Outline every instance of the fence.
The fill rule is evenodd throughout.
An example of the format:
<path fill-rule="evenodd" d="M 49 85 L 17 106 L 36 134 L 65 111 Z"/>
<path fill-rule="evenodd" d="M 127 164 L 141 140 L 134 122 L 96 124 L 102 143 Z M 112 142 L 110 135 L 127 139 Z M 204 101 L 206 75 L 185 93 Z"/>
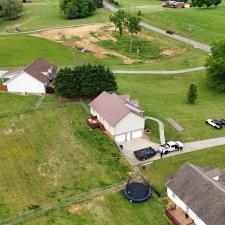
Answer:
<path fill-rule="evenodd" d="M 120 190 L 125 186 L 125 182 L 121 182 L 116 184 L 115 184 L 102 188 L 96 189 L 90 192 L 81 194 L 82 195 L 74 196 L 69 198 L 63 199 L 58 202 L 51 204 L 43 206 L 40 206 L 39 208 L 22 213 L 16 215 L 10 218 L 7 218 L 3 220 L 0 220 L 0 225 L 9 225 L 15 224 L 34 217 L 51 210 L 64 207 L 69 206 L 73 204 L 82 202 L 88 200 L 90 200 L 99 196 L 106 193 L 111 192 L 118 190 Z"/>

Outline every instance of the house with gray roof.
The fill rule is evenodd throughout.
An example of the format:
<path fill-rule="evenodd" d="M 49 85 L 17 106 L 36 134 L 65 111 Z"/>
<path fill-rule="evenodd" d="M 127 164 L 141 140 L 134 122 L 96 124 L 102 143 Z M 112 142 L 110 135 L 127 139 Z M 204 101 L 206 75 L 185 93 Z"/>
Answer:
<path fill-rule="evenodd" d="M 186 214 L 189 217 L 193 220 L 193 224 L 200 225 L 225 225 L 225 175 L 221 171 L 216 168 L 212 167 L 201 167 L 188 163 L 186 163 L 171 177 L 167 183 L 167 193 L 168 197 L 175 205 L 183 210 Z"/>
<path fill-rule="evenodd" d="M 96 116 L 107 132 L 115 142 L 120 143 L 134 139 L 143 137 L 144 131 L 145 122 L 145 118 L 143 115 L 143 111 L 140 107 L 139 101 L 130 99 L 129 95 L 119 95 L 115 93 L 103 92 L 93 100 L 90 104 L 90 113 L 94 116 Z"/>

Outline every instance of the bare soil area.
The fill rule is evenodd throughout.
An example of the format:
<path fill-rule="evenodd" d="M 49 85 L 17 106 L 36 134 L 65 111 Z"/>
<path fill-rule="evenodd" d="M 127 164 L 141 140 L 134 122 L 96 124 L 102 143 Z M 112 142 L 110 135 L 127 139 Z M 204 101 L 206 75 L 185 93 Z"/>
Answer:
<path fill-rule="evenodd" d="M 98 45 L 98 41 L 103 40 L 107 40 L 118 41 L 111 35 L 113 30 L 115 30 L 114 26 L 110 25 L 102 24 L 95 24 L 93 25 L 87 25 L 76 27 L 65 28 L 55 29 L 44 31 L 32 35 L 38 37 L 39 37 L 53 41 L 59 43 L 63 45 L 81 49 L 85 49 L 93 54 L 96 58 L 105 58 L 111 55 L 120 58 L 124 64 L 133 64 L 135 60 L 128 57 L 118 52 L 111 50 L 106 49 Z M 171 50 L 173 49 L 165 49 L 161 55 L 170 57 L 178 54 L 177 49 Z M 139 35 L 148 40 L 153 40 L 154 38 L 150 36 L 143 34 Z M 144 63 L 148 64 L 153 62 L 153 60 L 148 60 Z"/>

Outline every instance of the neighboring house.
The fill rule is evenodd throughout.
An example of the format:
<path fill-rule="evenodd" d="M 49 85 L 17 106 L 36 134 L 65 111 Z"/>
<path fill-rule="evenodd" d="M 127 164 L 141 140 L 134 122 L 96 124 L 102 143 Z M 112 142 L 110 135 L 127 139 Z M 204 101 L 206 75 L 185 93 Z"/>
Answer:
<path fill-rule="evenodd" d="M 96 116 L 107 132 L 115 142 L 119 143 L 132 140 L 132 139 L 139 138 L 143 137 L 145 123 L 145 119 L 143 115 L 143 110 L 140 108 L 138 100 L 130 100 L 128 95 L 118 95 L 114 93 L 111 94 L 107 92 L 102 92 L 99 96 L 94 99 L 90 104 L 90 111 L 93 116 Z"/>
<path fill-rule="evenodd" d="M 165 4 L 164 2 L 162 6 L 168 8 L 185 8 L 185 5 L 187 5 L 183 2 L 170 1 L 166 1 Z"/>
<path fill-rule="evenodd" d="M 23 68 L 8 72 L 2 76 L 3 78 L 8 79 L 4 84 L 7 88 L 7 92 L 22 93 L 45 94 L 47 93 L 47 89 L 52 87 L 52 82 L 57 73 L 57 68 L 55 65 L 51 64 L 44 60 L 45 59 L 40 58 L 31 64 Z"/>
<path fill-rule="evenodd" d="M 177 171 L 171 178 L 167 183 L 167 192 L 168 198 L 180 208 L 193 220 L 195 225 L 225 225 L 225 174 L 224 174 L 216 168 L 210 167 L 200 167 L 187 163 Z"/>

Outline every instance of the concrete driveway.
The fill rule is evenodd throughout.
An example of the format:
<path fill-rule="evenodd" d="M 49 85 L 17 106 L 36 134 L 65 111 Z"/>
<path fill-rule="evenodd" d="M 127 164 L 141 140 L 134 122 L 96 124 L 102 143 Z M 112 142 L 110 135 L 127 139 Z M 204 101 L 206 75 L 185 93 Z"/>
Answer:
<path fill-rule="evenodd" d="M 148 137 L 145 137 L 141 138 L 133 139 L 133 140 L 121 143 L 122 146 L 123 144 L 123 149 L 121 151 L 124 155 L 125 157 L 133 166 L 138 164 L 141 163 L 134 155 L 134 151 L 140 150 L 148 147 L 152 147 L 154 149 L 158 149 L 159 144 L 157 144 L 151 141 L 150 140 Z"/>

